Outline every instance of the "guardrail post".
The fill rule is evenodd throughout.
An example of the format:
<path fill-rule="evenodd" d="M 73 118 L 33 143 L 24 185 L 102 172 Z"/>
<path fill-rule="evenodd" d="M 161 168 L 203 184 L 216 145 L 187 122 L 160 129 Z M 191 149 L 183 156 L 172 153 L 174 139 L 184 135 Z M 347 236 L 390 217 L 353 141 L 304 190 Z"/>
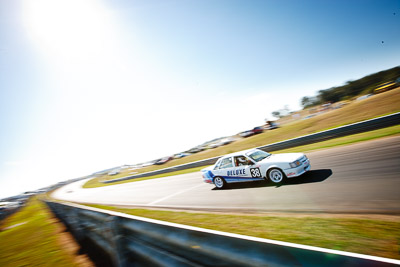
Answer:
<path fill-rule="evenodd" d="M 110 237 L 111 245 L 114 251 L 113 255 L 113 259 L 115 266 L 123 267 L 128 266 L 128 263 L 126 253 L 127 250 L 124 245 L 124 238 L 122 233 L 121 230 L 120 222 L 121 218 L 114 216 L 110 216 L 108 219 L 107 227 L 110 234 L 109 239 Z"/>
<path fill-rule="evenodd" d="M 84 233 L 82 226 L 80 222 L 79 215 L 79 209 L 71 209 L 67 215 L 68 217 L 68 221 L 70 225 L 71 232 L 72 232 L 76 240 L 79 242 L 83 240 L 85 236 Z"/>

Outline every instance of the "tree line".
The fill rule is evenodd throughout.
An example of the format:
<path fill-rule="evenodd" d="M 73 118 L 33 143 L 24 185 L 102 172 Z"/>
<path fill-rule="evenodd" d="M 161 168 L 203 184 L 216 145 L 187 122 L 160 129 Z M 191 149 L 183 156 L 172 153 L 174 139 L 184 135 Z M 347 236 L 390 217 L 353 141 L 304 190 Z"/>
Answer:
<path fill-rule="evenodd" d="M 306 96 L 301 99 L 301 104 L 303 108 L 306 108 L 326 103 L 333 103 L 349 99 L 356 96 L 363 94 L 367 94 L 372 93 L 375 88 L 381 84 L 386 82 L 393 81 L 400 76 L 400 66 L 398 66 L 393 68 L 375 73 L 354 81 L 348 81 L 345 85 L 322 90 L 319 90 L 316 96 L 311 96 L 313 97 Z"/>

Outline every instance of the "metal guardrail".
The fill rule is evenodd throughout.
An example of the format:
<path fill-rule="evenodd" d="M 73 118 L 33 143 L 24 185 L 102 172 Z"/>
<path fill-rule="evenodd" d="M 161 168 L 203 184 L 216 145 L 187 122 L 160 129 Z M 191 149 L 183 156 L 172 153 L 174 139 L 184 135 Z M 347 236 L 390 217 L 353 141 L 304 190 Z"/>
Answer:
<path fill-rule="evenodd" d="M 4 220 L 5 219 L 15 213 L 20 210 L 21 207 L 17 207 L 19 208 L 15 208 L 7 210 L 1 210 L 0 213 L 0 221 Z"/>
<path fill-rule="evenodd" d="M 56 216 L 64 222 L 78 240 L 88 239 L 108 255 L 115 266 L 242 266 L 323 266 L 328 267 L 335 266 L 389 266 L 400 265 L 400 261 L 389 259 L 314 247 L 221 232 L 154 220 L 145 218 L 68 203 L 45 202 Z"/>
<path fill-rule="evenodd" d="M 258 147 L 256 148 L 269 152 L 305 145 L 345 136 L 392 126 L 400 124 L 400 112 L 397 113 L 348 125 L 347 125 L 328 130 L 291 139 Z M 205 166 L 214 164 L 220 157 L 216 157 L 185 164 L 149 172 L 116 179 L 104 181 L 102 183 L 110 183 L 155 175 L 181 170 L 197 167 Z"/>

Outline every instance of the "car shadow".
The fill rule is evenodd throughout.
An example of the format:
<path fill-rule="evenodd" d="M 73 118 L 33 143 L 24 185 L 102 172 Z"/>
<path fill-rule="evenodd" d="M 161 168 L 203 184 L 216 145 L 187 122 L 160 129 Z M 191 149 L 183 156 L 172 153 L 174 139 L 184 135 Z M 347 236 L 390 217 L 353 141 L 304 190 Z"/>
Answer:
<path fill-rule="evenodd" d="M 322 182 L 329 178 L 333 173 L 331 169 L 321 169 L 317 170 L 311 170 L 304 174 L 298 177 L 286 179 L 286 181 L 281 184 L 274 184 L 270 181 L 266 182 L 266 181 L 242 182 L 228 184 L 223 190 L 244 189 L 248 188 L 269 187 L 274 187 L 278 188 L 278 187 L 294 185 L 311 183 Z M 215 187 L 211 190 L 220 190 Z"/>

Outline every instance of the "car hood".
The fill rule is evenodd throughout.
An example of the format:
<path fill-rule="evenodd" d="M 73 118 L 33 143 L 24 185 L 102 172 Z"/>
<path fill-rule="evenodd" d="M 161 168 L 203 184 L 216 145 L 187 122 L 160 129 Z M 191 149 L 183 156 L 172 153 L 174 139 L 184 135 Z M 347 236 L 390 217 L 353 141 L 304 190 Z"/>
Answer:
<path fill-rule="evenodd" d="M 287 163 L 293 162 L 299 159 L 305 155 L 302 153 L 282 153 L 280 154 L 273 154 L 269 157 L 261 161 L 262 162 L 289 162 Z"/>
<path fill-rule="evenodd" d="M 203 169 L 201 169 L 201 172 L 204 172 L 213 170 L 214 166 L 214 165 L 210 166 L 209 166 Z"/>

